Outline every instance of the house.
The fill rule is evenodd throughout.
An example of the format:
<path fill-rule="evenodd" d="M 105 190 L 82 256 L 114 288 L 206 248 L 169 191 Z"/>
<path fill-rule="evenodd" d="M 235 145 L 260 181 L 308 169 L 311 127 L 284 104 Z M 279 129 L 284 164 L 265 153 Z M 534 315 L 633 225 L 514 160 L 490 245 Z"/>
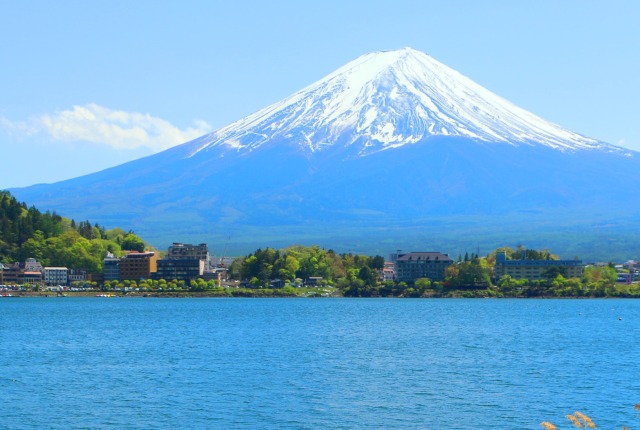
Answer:
<path fill-rule="evenodd" d="M 311 276 L 307 278 L 306 285 L 311 286 L 315 286 L 320 285 L 323 279 L 323 277 L 315 276 Z"/>
<path fill-rule="evenodd" d="M 385 262 L 382 269 L 380 269 L 380 277 L 381 281 L 385 282 L 386 281 L 393 281 L 396 279 L 396 275 L 395 264 L 392 262 Z"/>

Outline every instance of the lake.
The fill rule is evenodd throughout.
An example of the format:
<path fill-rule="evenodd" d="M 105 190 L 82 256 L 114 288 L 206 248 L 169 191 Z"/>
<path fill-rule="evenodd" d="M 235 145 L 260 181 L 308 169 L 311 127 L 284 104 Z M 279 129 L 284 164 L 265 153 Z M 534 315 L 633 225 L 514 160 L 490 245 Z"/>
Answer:
<path fill-rule="evenodd" d="M 577 410 L 589 415 L 600 428 L 640 427 L 640 412 L 633 409 L 640 400 L 640 345 L 640 300 L 378 299 L 222 299 L 75 298 L 0 298 L 0 428 L 16 429 L 121 428 L 167 429 L 180 428 L 227 429 L 540 429 L 539 422 L 548 420 L 564 428 L 573 428 L 564 416 Z"/>

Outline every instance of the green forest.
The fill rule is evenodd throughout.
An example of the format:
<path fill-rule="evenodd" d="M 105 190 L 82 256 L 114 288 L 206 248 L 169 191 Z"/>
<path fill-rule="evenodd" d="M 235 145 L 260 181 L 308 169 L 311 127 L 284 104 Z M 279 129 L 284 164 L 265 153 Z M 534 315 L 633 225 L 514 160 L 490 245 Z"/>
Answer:
<path fill-rule="evenodd" d="M 351 297 L 553 297 L 640 297 L 640 286 L 636 283 L 630 285 L 616 283 L 617 273 L 612 265 L 601 267 L 585 267 L 581 278 L 568 278 L 557 268 L 550 268 L 541 280 L 514 279 L 507 275 L 494 279 L 494 267 L 497 253 L 504 251 L 509 259 L 533 259 L 558 260 L 557 256 L 546 250 L 526 249 L 520 246 L 515 249 L 499 248 L 483 258 L 475 254 L 461 256 L 447 268 L 445 280 L 440 282 L 425 278 L 418 279 L 413 283 L 382 281 L 377 273 L 384 263 L 384 258 L 380 256 L 371 257 L 363 255 L 340 254 L 314 246 L 310 247 L 294 246 L 281 250 L 271 248 L 259 249 L 253 253 L 235 260 L 229 269 L 231 279 L 243 280 L 246 287 L 259 290 L 272 288 L 276 279 L 286 286 L 295 285 L 295 278 L 304 280 L 310 277 L 323 277 L 319 284 L 336 288 L 336 295 Z"/>
<path fill-rule="evenodd" d="M 63 217 L 54 212 L 42 212 L 33 206 L 29 207 L 24 203 L 18 202 L 8 191 L 0 191 L 0 263 L 7 264 L 33 258 L 37 259 L 44 266 L 63 266 L 95 273 L 102 272 L 103 259 L 108 251 L 120 257 L 124 250 L 132 250 L 143 251 L 145 247 L 144 241 L 132 232 L 126 232 L 119 228 L 108 230 L 97 224 L 92 224 L 88 221 L 77 222 Z"/>

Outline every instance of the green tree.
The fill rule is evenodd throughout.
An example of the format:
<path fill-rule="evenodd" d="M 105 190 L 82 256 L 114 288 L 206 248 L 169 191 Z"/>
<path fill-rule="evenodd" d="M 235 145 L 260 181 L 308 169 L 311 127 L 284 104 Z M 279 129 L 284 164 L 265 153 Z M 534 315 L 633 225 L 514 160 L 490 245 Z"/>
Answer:
<path fill-rule="evenodd" d="M 481 287 L 488 287 L 491 283 L 491 269 L 485 260 L 476 257 L 472 260 L 465 262 L 453 264 L 446 269 L 446 281 L 450 287 L 466 288 Z"/>
<path fill-rule="evenodd" d="M 297 273 L 300 268 L 300 263 L 296 257 L 285 253 L 279 257 L 274 264 L 274 271 L 277 275 L 281 279 L 290 281 L 295 279 Z"/>
<path fill-rule="evenodd" d="M 27 239 L 22 245 L 17 258 L 22 262 L 28 258 L 34 258 L 40 262 L 45 266 L 49 265 L 48 259 L 46 257 L 46 243 L 44 234 L 41 230 L 36 230 L 31 238 Z"/>
<path fill-rule="evenodd" d="M 370 268 L 379 270 L 383 269 L 385 261 L 384 257 L 377 255 L 375 256 L 370 258 L 368 265 Z"/>
<path fill-rule="evenodd" d="M 144 241 L 133 233 L 128 233 L 122 240 L 120 245 L 121 249 L 131 251 L 144 252 L 145 248 Z"/>
<path fill-rule="evenodd" d="M 564 267 L 556 266 L 552 266 L 547 269 L 541 274 L 542 277 L 548 280 L 553 280 L 559 276 L 565 277 L 566 275 L 566 268 Z"/>
<path fill-rule="evenodd" d="M 363 266 L 359 271 L 358 275 L 358 279 L 362 280 L 365 286 L 377 286 L 379 283 L 379 277 L 377 271 L 367 266 Z"/>

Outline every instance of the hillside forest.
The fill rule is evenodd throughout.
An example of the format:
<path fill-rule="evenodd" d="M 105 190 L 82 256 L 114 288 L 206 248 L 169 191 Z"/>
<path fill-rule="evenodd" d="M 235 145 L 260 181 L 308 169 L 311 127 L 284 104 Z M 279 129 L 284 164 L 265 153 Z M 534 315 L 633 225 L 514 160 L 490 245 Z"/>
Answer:
<path fill-rule="evenodd" d="M 131 231 L 127 232 L 119 228 L 108 230 L 97 224 L 92 224 L 88 221 L 79 221 L 65 218 L 54 212 L 42 212 L 33 206 L 29 207 L 24 203 L 18 202 L 8 191 L 0 191 L 0 263 L 7 264 L 32 258 L 37 260 L 44 266 L 56 266 L 80 269 L 95 273 L 101 272 L 105 255 L 108 251 L 116 256 L 121 256 L 124 250 L 144 251 L 145 242 Z"/>

